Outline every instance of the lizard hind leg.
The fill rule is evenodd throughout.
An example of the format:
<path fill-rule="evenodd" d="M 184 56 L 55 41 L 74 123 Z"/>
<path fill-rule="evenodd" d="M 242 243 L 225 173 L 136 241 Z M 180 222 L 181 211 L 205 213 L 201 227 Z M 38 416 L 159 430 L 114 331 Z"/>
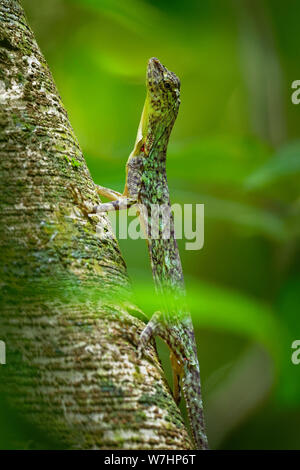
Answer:
<path fill-rule="evenodd" d="M 170 347 L 172 343 L 170 341 L 167 328 L 162 321 L 162 315 L 159 311 L 154 313 L 154 314 L 142 332 L 139 339 L 138 348 L 138 357 L 141 358 L 143 352 L 151 340 L 155 336 L 160 336 L 166 343 Z M 170 349 L 170 358 L 172 367 L 173 375 L 173 393 L 174 399 L 177 405 L 179 404 L 181 397 L 181 379 L 183 371 L 181 362 L 178 359 L 174 352 Z"/>
<path fill-rule="evenodd" d="M 174 351 L 170 351 L 170 359 L 172 368 L 173 378 L 173 396 L 176 404 L 179 405 L 181 398 L 181 380 L 183 373 L 183 369 L 182 365 L 176 356 L 173 352 Z"/>
<path fill-rule="evenodd" d="M 150 321 L 147 324 L 140 336 L 138 344 L 138 357 L 141 358 L 144 351 L 147 346 L 151 340 L 154 336 L 159 335 L 161 335 L 161 324 L 160 320 L 161 314 L 160 312 L 155 312 L 152 317 Z"/>

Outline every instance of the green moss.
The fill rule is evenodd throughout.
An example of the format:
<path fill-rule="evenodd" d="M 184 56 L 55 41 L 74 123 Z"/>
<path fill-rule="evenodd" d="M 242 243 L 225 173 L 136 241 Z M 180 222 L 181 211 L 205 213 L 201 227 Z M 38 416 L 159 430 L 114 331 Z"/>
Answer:
<path fill-rule="evenodd" d="M 141 374 L 140 369 L 138 365 L 135 365 L 135 372 L 133 374 L 134 380 L 139 384 L 144 383 L 144 377 L 142 373 Z"/>
<path fill-rule="evenodd" d="M 107 394 L 111 395 L 114 397 L 122 397 L 124 396 L 124 392 L 123 391 L 120 387 L 115 385 L 112 381 L 108 380 L 102 380 L 100 384 L 101 392 Z"/>
<path fill-rule="evenodd" d="M 117 432 L 114 435 L 114 442 L 116 443 L 116 447 L 119 448 L 123 448 L 124 442 L 125 442 L 123 437 Z"/>
<path fill-rule="evenodd" d="M 170 395 L 166 392 L 162 386 L 158 384 L 155 385 L 156 391 L 154 394 L 143 394 L 138 401 L 146 407 L 153 406 L 157 406 L 167 411 L 166 420 L 174 424 L 178 428 L 183 428 L 184 426 L 180 415 L 177 407 L 174 401 L 170 399 Z"/>
<path fill-rule="evenodd" d="M 74 168 L 78 168 L 82 166 L 82 162 L 80 162 L 74 157 L 69 157 L 68 155 L 64 155 L 65 160 Z"/>
<path fill-rule="evenodd" d="M 135 414 L 135 419 L 137 423 L 140 423 L 146 421 L 147 417 L 145 413 L 142 411 L 137 411 Z"/>
<path fill-rule="evenodd" d="M 82 166 L 82 163 L 77 161 L 73 156 L 71 159 L 71 165 L 75 168 Z"/>

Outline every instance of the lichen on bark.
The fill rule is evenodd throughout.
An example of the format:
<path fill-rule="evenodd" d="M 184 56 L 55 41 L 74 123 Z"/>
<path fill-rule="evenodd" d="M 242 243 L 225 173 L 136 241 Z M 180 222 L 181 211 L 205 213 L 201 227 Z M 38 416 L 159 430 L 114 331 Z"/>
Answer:
<path fill-rule="evenodd" d="M 45 60 L 39 49 L 18 0 L 1 0 L 0 5 L 0 202 L 1 225 L 0 232 L 0 282 L 1 292 L 0 339 L 6 342 L 7 364 L 0 367 L 0 388 L 2 399 L 16 412 L 55 442 L 58 447 L 87 449 L 188 449 L 191 445 L 180 415 L 168 388 L 154 347 L 150 347 L 142 360 L 137 359 L 136 344 L 144 323 L 131 313 L 137 308 L 133 303 L 125 264 L 106 216 L 89 218 L 81 210 L 72 191 L 72 185 L 80 190 L 86 200 L 94 203 L 98 199 L 92 179 Z M 31 442 L 32 447 L 44 445 Z"/>

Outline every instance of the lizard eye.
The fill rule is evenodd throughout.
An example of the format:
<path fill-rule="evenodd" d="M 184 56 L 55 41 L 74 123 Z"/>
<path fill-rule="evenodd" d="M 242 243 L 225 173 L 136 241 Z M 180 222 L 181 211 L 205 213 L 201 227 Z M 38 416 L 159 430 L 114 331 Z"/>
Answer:
<path fill-rule="evenodd" d="M 169 82 L 166 82 L 165 85 L 166 88 L 169 89 L 171 88 L 171 86 Z"/>
<path fill-rule="evenodd" d="M 140 150 L 142 152 L 144 152 L 145 148 L 145 144 L 143 143 Z"/>

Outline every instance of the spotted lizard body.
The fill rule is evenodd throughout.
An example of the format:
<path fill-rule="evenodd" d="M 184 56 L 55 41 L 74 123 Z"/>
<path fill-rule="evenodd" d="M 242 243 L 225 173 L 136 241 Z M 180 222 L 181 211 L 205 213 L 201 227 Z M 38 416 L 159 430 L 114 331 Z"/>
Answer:
<path fill-rule="evenodd" d="M 126 167 L 126 182 L 123 194 L 98 186 L 98 192 L 114 202 L 100 204 L 94 208 L 94 212 L 123 209 L 137 203 L 141 224 L 145 229 L 153 277 L 157 293 L 162 301 L 161 311 L 155 313 L 141 334 L 139 345 L 140 355 L 152 337 L 158 335 L 165 341 L 170 349 L 174 380 L 174 393 L 176 402 L 180 401 L 180 378 L 181 380 L 191 429 L 196 449 L 207 449 L 208 445 L 204 422 L 200 380 L 200 374 L 192 320 L 185 301 L 185 291 L 181 261 L 174 233 L 174 223 L 170 205 L 169 192 L 166 173 L 166 152 L 170 134 L 178 113 L 180 102 L 180 82 L 177 76 L 168 70 L 155 58 L 151 58 L 148 63 L 146 82 L 147 94 L 134 148 L 128 159 Z M 169 222 L 168 233 L 163 222 L 153 225 L 153 208 L 163 211 L 162 218 Z"/>

